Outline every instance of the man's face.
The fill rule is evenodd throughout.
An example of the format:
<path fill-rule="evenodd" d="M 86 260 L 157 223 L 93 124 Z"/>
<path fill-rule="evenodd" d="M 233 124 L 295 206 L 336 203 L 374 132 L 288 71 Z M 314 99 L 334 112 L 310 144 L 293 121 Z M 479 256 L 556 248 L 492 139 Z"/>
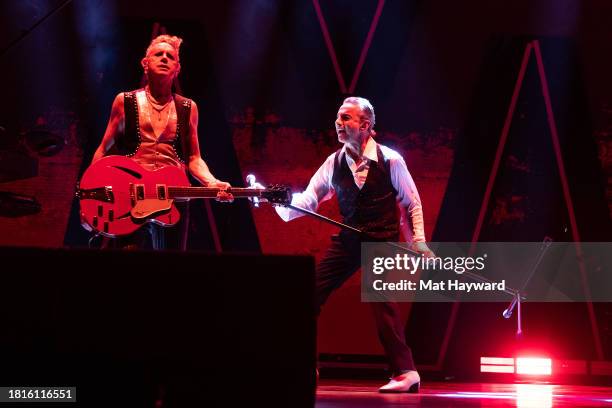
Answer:
<path fill-rule="evenodd" d="M 356 105 L 348 103 L 341 106 L 338 112 L 335 124 L 339 142 L 354 144 L 361 143 L 362 139 L 368 134 L 366 132 L 370 122 L 367 119 L 362 121 L 360 108 Z"/>
<path fill-rule="evenodd" d="M 173 78 L 177 75 L 180 70 L 180 65 L 177 51 L 168 43 L 161 42 L 154 45 L 150 50 L 147 56 L 143 59 L 142 63 L 145 70 L 149 75 L 167 76 Z"/>

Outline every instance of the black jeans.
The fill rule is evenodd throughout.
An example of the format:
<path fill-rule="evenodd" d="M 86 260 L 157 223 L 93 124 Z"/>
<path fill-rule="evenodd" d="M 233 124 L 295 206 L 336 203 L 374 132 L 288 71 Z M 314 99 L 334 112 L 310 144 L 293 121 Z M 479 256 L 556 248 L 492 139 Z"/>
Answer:
<path fill-rule="evenodd" d="M 344 236 L 333 236 L 331 244 L 321 262 L 317 265 L 315 275 L 315 298 L 317 314 L 332 292 L 338 288 L 360 268 L 361 258 L 361 241 Z M 374 302 L 370 303 L 377 329 L 378 336 L 388 358 L 391 370 L 395 375 L 410 370 L 416 370 L 411 351 L 405 340 L 404 325 L 402 321 L 398 304 L 391 302 Z"/>

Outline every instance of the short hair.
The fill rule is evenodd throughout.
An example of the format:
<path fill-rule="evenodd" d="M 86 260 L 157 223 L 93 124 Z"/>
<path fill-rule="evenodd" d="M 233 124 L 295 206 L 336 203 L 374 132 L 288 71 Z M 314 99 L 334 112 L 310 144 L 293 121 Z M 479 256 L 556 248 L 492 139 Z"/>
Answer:
<path fill-rule="evenodd" d="M 343 100 L 343 104 L 350 104 L 357 105 L 362 113 L 363 117 L 370 121 L 371 124 L 370 129 L 372 133 L 375 133 L 373 129 L 375 124 L 375 114 L 374 109 L 370 101 L 364 98 L 360 97 L 349 97 Z"/>
<path fill-rule="evenodd" d="M 145 57 L 148 56 L 153 46 L 160 43 L 166 43 L 173 47 L 176 51 L 178 57 L 181 44 L 183 42 L 182 38 L 165 34 L 162 34 L 153 39 L 149 45 L 146 51 Z"/>

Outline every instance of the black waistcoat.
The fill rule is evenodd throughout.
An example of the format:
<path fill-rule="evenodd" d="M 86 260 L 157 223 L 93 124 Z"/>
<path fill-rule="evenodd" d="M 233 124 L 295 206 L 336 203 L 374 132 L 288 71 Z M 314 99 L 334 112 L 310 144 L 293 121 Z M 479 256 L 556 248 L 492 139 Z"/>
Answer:
<path fill-rule="evenodd" d="M 334 157 L 334 169 L 332 181 L 337 197 L 341 214 L 345 223 L 361 230 L 367 234 L 362 241 L 397 241 L 399 237 L 399 219 L 396 201 L 397 192 L 391 182 L 389 162 L 385 160 L 380 149 L 377 145 L 377 152 L 378 162 L 371 161 L 366 181 L 361 190 L 355 184 L 353 175 L 340 149 Z M 347 230 L 342 230 L 341 235 L 349 234 Z"/>

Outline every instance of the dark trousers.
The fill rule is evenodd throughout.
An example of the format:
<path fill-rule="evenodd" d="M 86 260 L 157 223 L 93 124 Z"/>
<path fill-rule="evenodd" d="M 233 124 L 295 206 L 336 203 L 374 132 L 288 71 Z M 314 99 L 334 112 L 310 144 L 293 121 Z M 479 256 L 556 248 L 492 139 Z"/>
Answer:
<path fill-rule="evenodd" d="M 361 258 L 360 254 L 361 244 L 359 240 L 353 239 L 346 239 L 340 236 L 333 236 L 331 244 L 322 260 L 316 267 L 315 282 L 315 297 L 317 313 L 333 291 L 338 288 L 360 268 Z M 387 356 L 392 371 L 394 375 L 410 370 L 416 370 L 410 348 L 405 342 L 404 324 L 401 318 L 398 304 L 390 302 L 370 302 L 377 329 L 378 336 Z"/>

